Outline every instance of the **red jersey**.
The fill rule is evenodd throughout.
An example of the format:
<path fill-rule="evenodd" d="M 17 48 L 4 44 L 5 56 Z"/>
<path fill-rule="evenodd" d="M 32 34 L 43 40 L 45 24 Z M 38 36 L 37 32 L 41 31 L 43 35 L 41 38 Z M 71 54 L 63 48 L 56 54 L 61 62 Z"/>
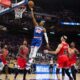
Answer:
<path fill-rule="evenodd" d="M 19 54 L 21 54 L 22 56 L 20 56 L 17 58 L 17 64 L 18 64 L 18 67 L 19 69 L 24 69 L 26 67 L 26 63 L 27 63 L 26 58 L 28 53 L 28 48 L 26 46 L 22 46 L 22 48 L 20 49 L 20 53 Z M 23 57 L 22 57 L 23 56 Z M 25 58 L 24 58 L 25 57 Z"/>
<path fill-rule="evenodd" d="M 69 45 L 65 42 L 64 44 L 63 42 L 61 43 L 62 47 L 58 54 L 57 63 L 59 68 L 68 68 L 68 65 L 69 59 L 67 55 L 68 53 L 68 49 Z"/>
<path fill-rule="evenodd" d="M 68 43 L 65 42 L 64 44 L 63 42 L 61 43 L 62 47 L 58 54 L 58 56 L 65 55 L 63 54 L 68 54 L 68 47 L 69 47 Z"/>
<path fill-rule="evenodd" d="M 71 49 L 74 51 L 72 52 L 74 53 L 70 54 L 70 62 L 74 63 L 72 64 L 76 63 L 77 57 L 76 52 L 75 54 L 75 49 Z"/>
<path fill-rule="evenodd" d="M 28 52 L 28 48 L 27 47 L 23 47 L 20 51 L 20 54 L 24 56 L 27 56 Z"/>

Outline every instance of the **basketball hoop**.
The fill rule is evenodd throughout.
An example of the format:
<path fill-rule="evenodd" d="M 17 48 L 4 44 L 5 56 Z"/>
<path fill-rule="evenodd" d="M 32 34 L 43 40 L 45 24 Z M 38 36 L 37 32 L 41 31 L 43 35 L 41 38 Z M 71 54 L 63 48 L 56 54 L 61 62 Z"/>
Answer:
<path fill-rule="evenodd" d="M 15 13 L 15 19 L 19 19 L 22 18 L 23 13 L 25 12 L 26 8 L 25 6 L 23 7 L 24 6 L 17 8 L 14 9 Z"/>

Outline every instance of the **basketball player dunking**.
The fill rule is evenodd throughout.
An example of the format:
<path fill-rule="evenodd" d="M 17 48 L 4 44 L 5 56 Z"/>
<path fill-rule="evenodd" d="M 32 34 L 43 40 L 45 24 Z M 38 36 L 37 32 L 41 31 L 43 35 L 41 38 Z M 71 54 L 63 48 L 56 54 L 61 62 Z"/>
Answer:
<path fill-rule="evenodd" d="M 26 80 L 26 66 L 27 60 L 28 50 L 29 52 L 27 45 L 27 41 L 24 41 L 22 45 L 20 46 L 17 59 L 17 68 L 19 69 L 16 69 L 15 76 L 14 75 L 14 80 L 16 80 L 16 78 L 18 74 L 19 71 L 17 70 L 20 70 L 24 72 L 23 80 Z"/>
<path fill-rule="evenodd" d="M 68 36 L 62 36 L 61 39 L 61 43 L 60 43 L 55 51 L 52 51 L 44 50 L 44 53 L 48 53 L 57 54 L 58 55 L 57 60 L 57 68 L 56 72 L 58 80 L 60 80 L 60 79 L 59 72 L 61 67 L 62 71 L 62 79 L 61 80 L 64 80 L 64 74 L 65 72 L 68 76 L 70 80 L 73 80 L 71 76 L 70 75 L 68 68 L 68 64 L 69 60 L 68 55 L 69 50 L 68 52 L 69 46 L 67 42 L 66 43 L 67 37 Z"/>
<path fill-rule="evenodd" d="M 31 10 L 32 19 L 35 27 L 34 30 L 34 34 L 31 45 L 31 49 L 29 57 L 29 62 L 28 60 L 27 68 L 25 69 L 29 70 L 31 65 L 32 64 L 34 59 L 36 56 L 37 52 L 40 47 L 42 43 L 42 38 L 44 34 L 46 42 L 47 43 L 47 47 L 49 47 L 48 39 L 47 35 L 46 30 L 43 26 L 44 26 L 44 21 L 42 21 L 38 24 L 36 21 L 35 17 L 34 16 L 33 8 L 30 8 Z"/>
<path fill-rule="evenodd" d="M 76 80 L 76 71 L 75 66 L 77 59 L 77 54 L 79 54 L 79 51 L 75 48 L 75 44 L 76 43 L 72 42 L 71 41 L 70 48 L 69 61 L 70 64 L 69 65 L 71 68 L 71 70 L 74 80 Z"/>

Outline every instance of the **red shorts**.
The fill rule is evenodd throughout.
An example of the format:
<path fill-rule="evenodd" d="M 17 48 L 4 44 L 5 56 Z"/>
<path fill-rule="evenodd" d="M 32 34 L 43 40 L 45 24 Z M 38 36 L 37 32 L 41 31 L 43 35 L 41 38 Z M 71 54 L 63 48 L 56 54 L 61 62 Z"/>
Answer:
<path fill-rule="evenodd" d="M 58 66 L 58 68 L 68 68 L 69 67 L 68 62 L 69 64 L 69 59 L 67 55 L 60 55 L 62 56 L 58 56 L 57 62 Z"/>
<path fill-rule="evenodd" d="M 69 67 L 70 67 L 75 64 L 76 64 L 76 60 L 74 58 L 74 60 L 69 58 Z"/>
<path fill-rule="evenodd" d="M 17 60 L 17 64 L 19 69 L 24 69 L 26 66 L 26 59 L 22 58 L 23 57 L 18 57 Z"/>

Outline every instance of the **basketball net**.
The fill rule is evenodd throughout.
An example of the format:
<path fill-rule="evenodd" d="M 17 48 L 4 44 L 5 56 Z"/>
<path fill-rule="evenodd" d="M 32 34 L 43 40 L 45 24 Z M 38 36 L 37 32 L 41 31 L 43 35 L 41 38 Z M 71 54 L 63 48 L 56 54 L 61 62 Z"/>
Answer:
<path fill-rule="evenodd" d="M 17 9 L 14 9 L 15 13 L 15 19 L 19 19 L 23 17 L 22 16 L 24 12 L 26 9 L 27 8 L 21 8 L 23 9 L 19 8 L 15 8 Z"/>

